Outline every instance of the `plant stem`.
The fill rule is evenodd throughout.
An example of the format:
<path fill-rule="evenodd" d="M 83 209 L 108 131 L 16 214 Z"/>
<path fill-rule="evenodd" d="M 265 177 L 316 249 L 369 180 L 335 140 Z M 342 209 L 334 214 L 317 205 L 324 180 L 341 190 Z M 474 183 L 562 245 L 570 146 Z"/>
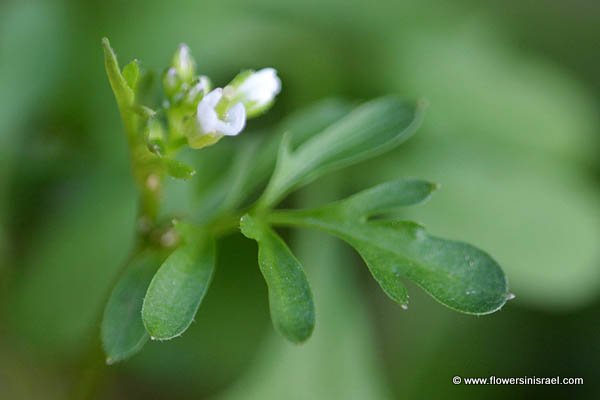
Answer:
<path fill-rule="evenodd" d="M 311 224 L 311 217 L 312 213 L 310 209 L 302 209 L 298 210 L 272 210 L 264 217 L 269 224 L 282 226 L 309 227 L 316 227 L 320 225 L 316 222 Z"/>
<path fill-rule="evenodd" d="M 138 213 L 139 218 L 147 218 L 149 222 L 155 223 L 158 215 L 164 177 L 164 173 L 160 167 L 158 156 L 150 152 L 147 147 L 138 131 L 139 122 L 139 117 L 132 113 L 127 116 L 123 116 L 130 152 L 130 162 L 133 176 L 137 186 L 140 199 L 140 203 Z"/>
<path fill-rule="evenodd" d="M 217 238 L 227 235 L 239 229 L 239 223 L 240 219 L 244 214 L 244 212 L 239 212 L 235 213 L 231 213 L 223 214 L 222 216 L 215 219 L 207 225 L 212 234 Z"/>

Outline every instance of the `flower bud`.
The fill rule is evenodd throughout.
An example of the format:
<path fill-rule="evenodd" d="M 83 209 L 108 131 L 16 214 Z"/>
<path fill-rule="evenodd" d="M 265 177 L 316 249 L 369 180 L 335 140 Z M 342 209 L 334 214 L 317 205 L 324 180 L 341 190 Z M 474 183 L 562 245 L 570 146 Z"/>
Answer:
<path fill-rule="evenodd" d="M 147 122 L 144 132 L 144 136 L 148 149 L 154 153 L 158 155 L 163 155 L 165 152 L 165 138 L 164 129 L 160 121 L 155 118 L 150 118 Z"/>
<path fill-rule="evenodd" d="M 206 94 L 210 92 L 211 84 L 209 78 L 203 75 L 196 80 L 196 81 L 187 92 L 184 98 L 184 104 L 187 106 L 191 106 L 195 107 L 199 102 Z"/>
<path fill-rule="evenodd" d="M 245 106 L 247 117 L 250 118 L 257 116 L 265 112 L 272 105 L 276 95 L 281 91 L 281 82 L 277 75 L 277 71 L 272 68 L 265 68 L 258 71 L 245 71 L 239 74 L 224 90 L 224 95 L 233 103 L 240 102 Z"/>
<path fill-rule="evenodd" d="M 172 67 L 174 68 L 182 82 L 190 84 L 193 80 L 195 75 L 196 69 L 196 64 L 194 59 L 191 54 L 189 47 L 185 44 L 180 44 L 178 48 L 173 57 L 172 63 Z"/>
<path fill-rule="evenodd" d="M 163 79 L 163 85 L 164 91 L 168 98 L 172 98 L 176 95 L 180 88 L 182 84 L 182 82 L 177 73 L 176 69 L 173 66 L 164 72 Z"/>

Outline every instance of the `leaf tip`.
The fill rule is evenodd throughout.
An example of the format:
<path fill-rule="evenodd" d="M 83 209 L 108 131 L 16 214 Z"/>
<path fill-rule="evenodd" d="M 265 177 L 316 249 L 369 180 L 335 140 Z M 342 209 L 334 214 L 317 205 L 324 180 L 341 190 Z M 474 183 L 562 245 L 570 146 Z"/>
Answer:
<path fill-rule="evenodd" d="M 305 336 L 306 337 L 301 337 L 292 339 L 288 338 L 293 344 L 300 346 L 304 344 L 309 340 L 312 335 L 312 333 Z"/>
<path fill-rule="evenodd" d="M 102 45 L 104 51 L 105 57 L 114 57 L 115 55 L 114 51 L 111 46 L 109 39 L 106 37 L 102 37 L 101 41 L 101 45 Z"/>
<path fill-rule="evenodd" d="M 301 330 L 295 331 L 286 330 L 282 327 L 277 327 L 277 330 L 289 341 L 296 345 L 301 345 L 308 341 L 312 335 L 314 330 L 314 320 L 313 323 Z"/>

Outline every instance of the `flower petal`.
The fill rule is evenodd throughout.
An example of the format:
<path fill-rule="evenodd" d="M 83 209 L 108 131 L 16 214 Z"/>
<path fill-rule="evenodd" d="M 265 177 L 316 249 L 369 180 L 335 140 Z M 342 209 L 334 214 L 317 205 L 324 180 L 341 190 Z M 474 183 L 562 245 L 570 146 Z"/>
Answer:
<path fill-rule="evenodd" d="M 273 101 L 274 97 L 281 91 L 281 82 L 277 75 L 276 69 L 271 68 L 264 68 L 250 75 L 237 89 L 238 92 L 241 99 L 246 102 L 253 102 L 257 108 L 262 107 Z"/>
<path fill-rule="evenodd" d="M 237 103 L 228 110 L 226 116 L 225 121 L 219 121 L 219 132 L 225 135 L 230 136 L 236 136 L 244 129 L 246 120 L 246 112 L 245 108 L 242 103 Z"/>
<path fill-rule="evenodd" d="M 222 97 L 222 89 L 217 88 L 206 95 L 199 103 L 197 109 L 197 120 L 202 133 L 213 133 L 217 131 L 219 121 L 217 113 L 215 109 L 216 106 Z"/>

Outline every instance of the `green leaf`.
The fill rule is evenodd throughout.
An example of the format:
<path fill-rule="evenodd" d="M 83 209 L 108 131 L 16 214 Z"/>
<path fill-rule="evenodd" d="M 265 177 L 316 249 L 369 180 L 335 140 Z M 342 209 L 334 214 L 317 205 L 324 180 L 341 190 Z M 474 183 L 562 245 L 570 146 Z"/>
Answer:
<path fill-rule="evenodd" d="M 121 72 L 116 55 L 113 49 L 111 48 L 109 40 L 106 38 L 102 38 L 102 43 L 104 50 L 104 54 L 105 68 L 113 91 L 120 109 L 122 113 L 134 103 L 135 96 L 134 91 L 129 85 L 127 80 Z M 127 75 L 131 79 L 133 74 L 130 70 Z M 131 70 L 133 66 L 128 69 Z"/>
<path fill-rule="evenodd" d="M 177 227 L 184 239 L 184 243 L 167 258 L 151 281 L 143 303 L 142 314 L 144 325 L 153 340 L 168 340 L 180 335 L 189 327 L 208 288 L 214 271 L 215 257 L 214 239 L 204 233 L 195 231 L 179 223 Z"/>
<path fill-rule="evenodd" d="M 400 197 L 396 204 L 390 201 L 391 197 L 379 204 L 363 204 L 363 200 L 372 199 L 375 193 L 394 193 L 390 188 L 400 188 L 402 184 L 385 184 L 358 194 L 346 200 L 315 209 L 292 211 L 276 211 L 269 215 L 269 222 L 277 224 L 318 228 L 344 240 L 358 251 L 366 263 L 374 277 L 387 295 L 404 307 L 408 306 L 408 296 L 400 278 L 410 279 L 443 304 L 458 311 L 471 314 L 486 314 L 496 311 L 504 305 L 509 295 L 506 278 L 501 268 L 488 254 L 466 243 L 452 241 L 430 236 L 420 225 L 406 221 L 384 220 L 368 221 L 365 217 L 374 212 L 385 211 L 400 205 L 407 200 Z M 348 211 L 353 209 L 354 216 Z"/>
<path fill-rule="evenodd" d="M 493 142 L 485 144 L 448 136 L 446 141 L 431 138 L 421 141 L 404 154 L 378 162 L 373 168 L 377 175 L 393 176 L 399 170 L 412 174 L 422 173 L 452 189 L 440 191 L 427 206 L 402 211 L 403 218 L 419 221 L 442 237 L 457 237 L 488 250 L 499 260 L 510 281 L 511 290 L 518 294 L 518 303 L 553 311 L 573 309 L 595 300 L 600 289 L 600 270 L 598 264 L 600 249 L 597 242 L 600 235 L 600 186 L 591 178 L 587 179 L 583 176 L 579 165 L 547 157 L 524 148 L 505 147 Z M 364 184 L 373 180 L 370 176 L 356 170 L 352 178 Z"/>
<path fill-rule="evenodd" d="M 433 191 L 437 189 L 439 185 L 418 179 L 397 179 L 397 180 L 386 182 L 369 189 L 356 194 L 344 200 L 332 204 L 328 207 L 336 211 L 342 211 L 351 218 L 359 215 L 365 218 L 392 212 L 401 207 L 413 205 L 421 203 L 429 199 Z"/>
<path fill-rule="evenodd" d="M 155 77 L 155 72 L 151 70 L 141 69 L 138 77 L 135 90 L 136 102 L 140 104 L 152 104 L 155 99 L 154 85 Z"/>
<path fill-rule="evenodd" d="M 284 133 L 289 131 L 292 148 L 296 148 L 300 145 L 352 111 L 354 105 L 347 101 L 335 98 L 330 98 L 318 102 L 301 110 L 297 111 L 289 116 L 277 127 L 278 135 L 271 140 L 269 154 L 271 154 L 273 166 L 276 160 L 277 151 Z"/>
<path fill-rule="evenodd" d="M 290 147 L 290 139 L 284 140 L 281 145 L 277 165 L 269 183 L 259 203 L 261 208 L 267 208 L 276 204 L 288 193 L 301 185 L 305 184 L 328 172 L 378 155 L 398 145 L 413 134 L 420 122 L 423 106 L 410 104 L 393 97 L 387 97 L 365 103 L 317 135 L 311 138 L 294 150 Z"/>
<path fill-rule="evenodd" d="M 137 88 L 138 80 L 139 82 L 140 72 L 139 62 L 136 58 L 128 64 L 123 68 L 122 74 L 128 86 L 135 92 Z"/>
<path fill-rule="evenodd" d="M 326 99 L 293 114 L 276 127 L 275 133 L 260 139 L 250 138 L 242 145 L 232 165 L 228 178 L 227 193 L 224 200 L 221 204 L 223 209 L 231 209 L 239 206 L 262 187 L 265 185 L 276 164 L 277 152 L 284 133 L 289 132 L 291 145 L 294 148 L 320 132 L 348 113 L 351 109 L 350 103 L 337 99 Z"/>
<path fill-rule="evenodd" d="M 243 234 L 248 237 L 257 241 L 259 248 L 259 265 L 268 287 L 270 308 L 272 320 L 275 327 L 282 335 L 292 342 L 299 343 L 303 342 L 311 336 L 315 322 L 315 315 L 312 294 L 301 264 L 294 256 L 280 237 L 265 224 L 250 215 L 245 215 L 240 223 Z"/>
<path fill-rule="evenodd" d="M 145 251 L 135 256 L 126 268 L 112 291 L 104 312 L 101 328 L 101 337 L 107 364 L 112 364 L 128 358 L 140 350 L 149 338 L 142 322 L 141 314 L 143 299 L 153 275 L 159 266 L 163 259 L 157 251 Z"/>
<path fill-rule="evenodd" d="M 189 179 L 195 175 L 196 171 L 191 167 L 185 164 L 174 159 L 164 158 L 163 160 L 167 169 L 167 173 L 172 177 L 179 179 L 185 179 L 183 180 Z"/>

